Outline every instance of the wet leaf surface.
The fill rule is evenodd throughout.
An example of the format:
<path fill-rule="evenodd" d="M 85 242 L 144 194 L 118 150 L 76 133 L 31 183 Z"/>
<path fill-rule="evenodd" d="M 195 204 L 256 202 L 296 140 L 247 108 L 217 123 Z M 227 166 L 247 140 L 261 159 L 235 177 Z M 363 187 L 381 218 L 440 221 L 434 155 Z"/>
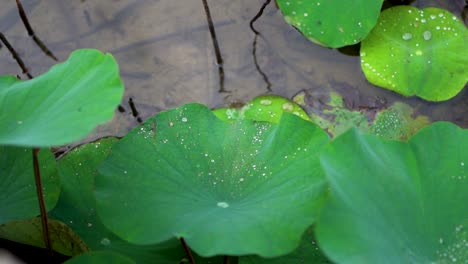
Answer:
<path fill-rule="evenodd" d="M 99 170 L 101 174 L 96 178 L 96 194 L 98 213 L 104 224 L 119 236 L 131 242 L 141 244 L 152 244 L 176 237 L 183 237 L 194 251 L 203 256 L 256 254 L 271 257 L 287 254 L 298 246 L 303 232 L 312 224 L 324 199 L 325 183 L 319 167 L 317 153 L 328 140 L 326 133 L 311 123 L 291 114 L 284 114 L 278 124 L 245 120 L 231 123 L 220 120 L 206 107 L 198 104 L 189 104 L 162 113 L 148 120 L 113 146 L 111 153 Z M 123 211 L 133 212 L 122 216 Z"/>
<path fill-rule="evenodd" d="M 282 12 L 286 21 L 287 22 L 300 30 L 309 39 L 324 46 L 336 48 L 356 44 L 366 37 L 366 36 L 375 25 L 379 16 L 383 0 L 337 0 L 333 1 L 315 0 L 303 1 L 305 0 L 277 0 L 278 5 Z"/>
<path fill-rule="evenodd" d="M 399 6 L 385 10 L 379 18 L 379 22 L 368 37 L 361 43 L 361 66 L 368 80 L 374 84 L 394 91 L 407 96 L 415 95 L 430 101 L 441 101 L 450 99 L 460 92 L 468 81 L 468 50 L 466 46 L 468 38 L 468 31 L 463 23 L 454 15 L 442 9 L 432 8 L 419 9 L 406 6 Z"/>
<path fill-rule="evenodd" d="M 407 142 L 383 140 L 375 136 L 359 134 L 356 130 L 352 130 L 335 139 L 326 149 L 321 157 L 321 163 L 326 172 L 331 190 L 331 196 L 323 210 L 316 229 L 317 238 L 320 246 L 333 261 L 351 263 L 448 263 L 467 259 L 468 219 L 468 170 L 468 131 L 449 123 L 439 122 L 423 129 Z"/>

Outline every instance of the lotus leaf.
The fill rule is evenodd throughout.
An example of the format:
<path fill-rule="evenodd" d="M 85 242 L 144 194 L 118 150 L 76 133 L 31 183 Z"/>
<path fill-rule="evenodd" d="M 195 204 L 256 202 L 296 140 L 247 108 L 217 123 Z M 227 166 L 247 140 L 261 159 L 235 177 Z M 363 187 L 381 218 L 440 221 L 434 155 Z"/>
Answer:
<path fill-rule="evenodd" d="M 290 24 L 297 28 L 310 40 L 321 45 L 335 48 L 358 43 L 368 34 L 375 25 L 379 16 L 383 0 L 324 0 L 276 0 L 277 3 L 283 14 L 286 21 Z"/>
<path fill-rule="evenodd" d="M 407 142 L 385 140 L 372 135 L 364 135 L 353 129 L 337 138 L 323 151 L 321 162 L 330 184 L 331 194 L 317 224 L 316 233 L 319 245 L 332 260 L 338 263 L 449 263 L 468 259 L 467 241 L 468 237 L 468 136 L 468 130 L 464 130 L 450 123 L 438 122 L 422 129 Z"/>
<path fill-rule="evenodd" d="M 52 67 L 48 72 L 31 80 L 22 81 L 10 76 L 0 76 L 0 121 L 2 125 L 0 129 L 0 144 L 36 147 L 45 147 L 66 144 L 80 139 L 87 135 L 94 127 L 111 119 L 115 109 L 120 102 L 123 94 L 123 85 L 118 74 L 118 65 L 110 54 L 105 55 L 96 50 L 77 50 L 71 54 L 68 60 Z"/>
<path fill-rule="evenodd" d="M 290 253 L 299 245 L 302 234 L 312 224 L 325 198 L 326 183 L 319 165 L 317 153 L 328 141 L 328 135 L 315 125 L 292 114 L 285 113 L 278 124 L 245 120 L 226 122 L 219 119 L 205 106 L 197 104 L 189 104 L 159 114 L 135 129 L 113 146 L 110 154 L 98 171 L 102 174 L 96 178 L 96 194 L 98 214 L 108 228 L 127 241 L 139 244 L 149 244 L 161 242 L 174 237 L 183 238 L 194 251 L 203 256 L 255 254 L 266 257 L 273 257 Z"/>
<path fill-rule="evenodd" d="M 19 220 L 34 217 L 39 214 L 39 208 L 33 170 L 32 150 L 27 148 L 0 146 L 0 225 L 13 220 Z M 50 210 L 54 207 L 58 199 L 60 191 L 60 177 L 58 176 L 55 159 L 50 150 L 46 149 L 39 151 L 38 157 L 40 164 L 40 168 L 46 209 Z"/>
<path fill-rule="evenodd" d="M 183 258 L 184 253 L 177 241 L 171 241 L 163 244 L 143 246 L 131 244 L 121 239 L 104 227 L 102 223 L 96 215 L 96 204 L 93 192 L 94 188 L 94 180 L 97 175 L 97 167 L 105 158 L 108 154 L 111 147 L 118 140 L 115 138 L 105 138 L 98 141 L 86 144 L 74 149 L 58 161 L 58 169 L 62 178 L 61 193 L 57 206 L 49 213 L 50 217 L 61 220 L 71 227 L 83 240 L 93 250 L 101 250 L 117 252 L 125 255 L 140 263 L 154 263 L 167 264 L 176 263 Z"/>
<path fill-rule="evenodd" d="M 468 51 L 467 47 L 468 31 L 465 26 L 456 16 L 445 10 L 431 7 L 422 10 L 408 6 L 398 6 L 386 10 L 381 14 L 378 24 L 361 44 L 361 66 L 367 79 L 373 84 L 396 92 L 406 96 L 415 95 L 430 101 L 441 101 L 449 99 L 459 93 L 468 82 Z"/>

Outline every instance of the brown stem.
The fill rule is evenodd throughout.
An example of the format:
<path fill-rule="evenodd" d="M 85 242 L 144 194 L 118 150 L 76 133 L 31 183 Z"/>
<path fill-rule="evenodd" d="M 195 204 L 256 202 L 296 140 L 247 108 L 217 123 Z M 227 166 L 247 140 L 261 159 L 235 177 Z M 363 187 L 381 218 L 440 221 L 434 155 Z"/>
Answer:
<path fill-rule="evenodd" d="M 230 259 L 229 256 L 225 255 L 227 256 L 224 256 L 223 263 L 225 264 L 229 264 L 230 263 Z"/>
<path fill-rule="evenodd" d="M 51 52 L 41 40 L 37 37 L 28 20 L 26 14 L 20 1 L 21 0 L 16 0 L 17 5 L 20 17 L 21 17 L 22 21 L 26 28 L 29 36 L 32 37 L 35 42 L 47 56 L 51 57 L 53 60 L 58 61 L 57 57 Z"/>
<path fill-rule="evenodd" d="M 209 29 L 215 52 L 216 59 L 218 67 L 219 82 L 219 86 L 220 86 L 219 92 L 227 92 L 224 88 L 224 73 L 223 60 L 220 49 L 218 43 L 214 26 L 207 0 L 202 0 L 207 19 Z"/>
<path fill-rule="evenodd" d="M 28 78 L 32 79 L 33 77 L 29 72 L 27 68 L 22 60 L 18 54 L 9 42 L 4 35 L 0 32 L 0 38 L 1 42 L 3 42 L 6 47 L 12 55 L 15 60 L 22 70 L 24 74 L 25 74 L 29 77 Z M 1 44 L 0 46 L 1 48 Z"/>
<path fill-rule="evenodd" d="M 33 159 L 34 174 L 36 186 L 37 195 L 39 204 L 41 219 L 43 235 L 45 245 L 50 255 L 53 255 L 51 240 L 49 236 L 48 220 L 47 215 L 46 206 L 44 201 L 43 190 L 40 174 L 38 155 L 39 149 L 37 148 L 32 149 Z"/>
<path fill-rule="evenodd" d="M 196 264 L 193 256 L 190 249 L 186 243 L 183 237 L 181 237 L 180 240 L 184 249 L 186 253 L 188 258 L 189 258 L 189 263 L 192 264 Z"/>

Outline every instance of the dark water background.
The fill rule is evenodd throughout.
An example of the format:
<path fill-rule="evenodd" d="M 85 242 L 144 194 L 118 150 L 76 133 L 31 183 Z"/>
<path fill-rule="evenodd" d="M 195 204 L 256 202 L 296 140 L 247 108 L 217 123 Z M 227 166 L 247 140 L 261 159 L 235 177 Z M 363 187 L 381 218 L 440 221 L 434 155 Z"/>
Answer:
<path fill-rule="evenodd" d="M 359 57 L 346 55 L 340 51 L 319 46 L 310 42 L 285 22 L 273 1 L 266 9 L 262 17 L 254 25 L 261 34 L 257 44 L 257 65 L 263 70 L 271 84 L 271 92 L 255 66 L 252 46 L 254 34 L 249 27 L 249 23 L 259 10 L 265 0 L 208 0 L 224 62 L 225 80 L 224 87 L 228 92 L 219 92 L 218 68 L 203 6 L 201 0 L 34 0 L 23 0 L 23 6 L 36 33 L 61 60 L 65 60 L 70 52 L 79 48 L 95 48 L 112 53 L 120 64 L 121 75 L 125 83 L 125 95 L 122 105 L 125 109 L 124 113 L 117 112 L 112 122 L 99 127 L 87 140 L 108 135 L 122 136 L 139 122 L 132 116 L 128 100 L 132 98 L 142 120 L 160 111 L 189 102 L 199 102 L 212 107 L 218 107 L 245 102 L 260 94 L 276 94 L 290 98 L 301 91 L 306 91 L 313 96 L 320 96 L 332 90 L 339 92 L 350 105 L 362 107 L 374 105 L 383 101 L 387 104 L 397 101 L 402 101 L 414 107 L 418 113 L 428 115 L 434 120 L 447 120 L 468 128 L 468 88 L 452 99 L 441 103 L 432 103 L 416 98 L 406 98 L 368 83 L 361 70 Z M 28 35 L 19 17 L 15 1 L 0 0 L 0 29 L 20 54 L 33 75 L 42 73 L 55 63 L 41 52 Z M 431 6 L 446 8 L 461 19 L 465 0 L 416 0 L 411 5 L 421 8 Z M 18 75 L 26 79 L 8 51 L 4 47 L 0 52 L 0 74 Z"/>

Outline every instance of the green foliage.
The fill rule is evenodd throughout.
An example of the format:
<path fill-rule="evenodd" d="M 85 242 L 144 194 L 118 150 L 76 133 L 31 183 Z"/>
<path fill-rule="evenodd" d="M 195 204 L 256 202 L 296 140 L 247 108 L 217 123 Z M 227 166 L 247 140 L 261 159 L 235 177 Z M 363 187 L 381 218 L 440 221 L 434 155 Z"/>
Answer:
<path fill-rule="evenodd" d="M 46 73 L 31 80 L 21 81 L 11 76 L 0 77 L 0 121 L 2 125 L 0 129 L 0 145 L 9 145 L 37 147 L 46 147 L 67 144 L 82 138 L 98 125 L 111 119 L 115 109 L 120 102 L 123 94 L 123 85 L 118 74 L 118 65 L 110 54 L 105 55 L 95 50 L 77 50 L 71 54 L 68 60 L 54 66 Z"/>
<path fill-rule="evenodd" d="M 121 264 L 135 264 L 136 262 L 120 254 L 114 252 L 100 251 L 96 251 L 80 255 L 65 262 L 65 264 L 100 264 L 104 263 Z M 146 263 L 151 263 L 150 261 Z"/>
<path fill-rule="evenodd" d="M 280 96 L 268 95 L 256 97 L 240 109 L 226 108 L 211 111 L 204 105 L 189 104 L 160 113 L 134 129 L 122 139 L 107 138 L 78 147 L 56 162 L 50 150 L 40 150 L 39 157 L 46 204 L 52 218 L 50 225 L 54 250 L 70 255 L 93 251 L 74 258 L 66 263 L 187 263 L 178 239 L 183 238 L 196 254 L 197 263 L 221 263 L 229 254 L 233 264 L 290 263 L 400 263 L 444 263 L 467 259 L 468 191 L 468 131 L 447 123 L 438 123 L 416 132 L 430 122 L 426 117 L 416 116 L 410 106 L 400 103 L 371 110 L 351 109 L 339 94 L 331 93 L 319 110 L 307 105 L 303 97 L 296 97 L 297 104 Z M 72 142 L 83 137 L 97 125 L 110 119 L 123 94 L 123 88 L 114 58 L 94 50 L 78 50 L 67 61 L 51 68 L 49 72 L 30 81 L 21 81 L 9 76 L 0 77 L 0 237 L 37 246 L 43 247 L 37 200 L 33 174 L 31 149 L 21 147 L 48 147 Z M 434 8 L 421 10 L 398 6 L 382 13 L 379 24 L 362 43 L 361 55 L 363 70 L 370 81 L 408 96 L 414 94 L 428 100 L 445 100 L 457 94 L 467 81 L 467 29 L 448 12 Z M 357 43 L 367 35 L 376 22 L 382 0 L 324 1 L 277 0 L 285 19 L 310 39 L 323 45 L 334 47 Z M 331 144 L 324 129 L 335 138 Z"/>
<path fill-rule="evenodd" d="M 174 237 L 183 237 L 191 248 L 202 256 L 256 254 L 270 257 L 282 255 L 293 251 L 299 243 L 302 234 L 313 222 L 324 200 L 325 182 L 319 166 L 317 153 L 328 140 L 327 135 L 315 125 L 291 114 L 284 114 L 278 124 L 245 120 L 229 123 L 218 119 L 207 107 L 197 104 L 189 104 L 157 115 L 135 129 L 113 146 L 111 153 L 100 169 L 100 174 L 96 180 L 96 195 L 98 212 L 104 224 L 119 236 L 133 243 L 144 244 L 158 243 Z M 122 211 L 133 212 L 122 216 Z"/>
<path fill-rule="evenodd" d="M 38 247 L 45 248 L 41 222 L 41 218 L 35 218 L 18 220 L 9 222 L 0 226 L 0 237 L 6 239 L 20 243 L 26 244 Z M 50 219 L 48 223 L 50 237 L 52 242 L 52 246 L 55 251 L 65 255 L 71 256 L 80 254 L 89 251 L 88 247 L 74 231 L 68 225 L 56 220 Z"/>
<path fill-rule="evenodd" d="M 32 150 L 27 148 L 0 146 L 0 225 L 10 221 L 31 218 L 39 214 L 39 209 L 33 171 Z M 60 191 L 60 178 L 57 172 L 55 160 L 50 150 L 45 149 L 40 151 L 38 155 L 42 177 L 43 190 L 45 195 L 45 202 L 48 210 L 54 207 L 58 199 Z"/>
<path fill-rule="evenodd" d="M 128 243 L 114 234 L 106 228 L 96 214 L 96 203 L 93 192 L 95 188 L 94 184 L 95 178 L 99 176 L 97 171 L 97 167 L 107 156 L 111 148 L 118 140 L 115 138 L 105 138 L 98 141 L 81 146 L 76 148 L 70 152 L 58 162 L 58 169 L 62 178 L 61 193 L 57 205 L 50 214 L 50 217 L 63 221 L 74 230 L 93 251 L 99 251 L 103 250 L 117 252 L 125 255 L 140 263 L 149 263 L 153 262 L 163 264 L 175 263 L 179 260 L 183 258 L 183 253 L 179 246 L 178 241 L 170 241 L 166 244 L 142 246 Z"/>
<path fill-rule="evenodd" d="M 424 99 L 432 101 L 441 101 L 449 99 L 458 93 L 468 81 L 468 51 L 467 47 L 468 31 L 462 22 L 448 11 L 436 8 L 426 8 L 422 10 L 413 7 L 403 6 L 397 6 L 384 11 L 379 18 L 379 22 L 366 39 L 361 42 L 361 66 L 367 79 L 374 84 L 397 92 L 406 96 L 416 95 Z"/>
<path fill-rule="evenodd" d="M 278 123 L 283 113 L 291 113 L 305 120 L 310 120 L 306 112 L 297 104 L 283 97 L 274 95 L 263 95 L 261 96 L 257 96 L 240 109 L 232 108 L 222 108 L 213 110 L 213 113 L 222 120 L 227 121 L 233 121 L 241 119 L 245 119 L 259 121 L 264 121 Z"/>
<path fill-rule="evenodd" d="M 324 46 L 336 48 L 358 43 L 368 34 L 375 25 L 378 19 L 383 0 L 335 0 L 331 1 L 327 0 L 276 0 L 277 3 L 282 12 L 284 17 L 287 22 L 297 28 L 310 40 Z"/>
<path fill-rule="evenodd" d="M 316 264 L 327 264 L 332 263 L 328 259 L 319 248 L 313 233 L 313 227 L 310 227 L 304 234 L 301 241 L 300 245 L 291 253 L 287 255 L 275 258 L 263 258 L 256 256 L 245 256 L 239 258 L 239 264 L 273 264 L 296 263 L 308 263 L 312 261 Z"/>
<path fill-rule="evenodd" d="M 305 94 L 301 93 L 295 96 L 293 100 L 303 107 L 310 116 L 313 122 L 317 124 L 323 129 L 335 137 L 340 135 L 353 127 L 364 133 L 371 133 L 387 139 L 405 140 L 412 136 L 421 128 L 429 124 L 429 119 L 425 116 L 414 116 L 414 109 L 403 103 L 397 102 L 387 108 L 377 109 L 366 109 L 355 110 L 348 108 L 340 95 L 334 92 L 329 92 L 329 101 L 323 101 L 322 109 L 313 105 L 309 105 L 304 101 Z"/>
<path fill-rule="evenodd" d="M 316 230 L 320 246 L 332 260 L 342 263 L 445 263 L 468 258 L 467 241 L 468 209 L 468 131 L 461 129 L 450 123 L 437 123 L 422 130 L 407 142 L 387 141 L 374 136 L 364 135 L 355 130 L 345 133 L 328 146 L 321 156 L 321 164 L 326 172 L 331 191 L 331 196 L 323 210 Z"/>

